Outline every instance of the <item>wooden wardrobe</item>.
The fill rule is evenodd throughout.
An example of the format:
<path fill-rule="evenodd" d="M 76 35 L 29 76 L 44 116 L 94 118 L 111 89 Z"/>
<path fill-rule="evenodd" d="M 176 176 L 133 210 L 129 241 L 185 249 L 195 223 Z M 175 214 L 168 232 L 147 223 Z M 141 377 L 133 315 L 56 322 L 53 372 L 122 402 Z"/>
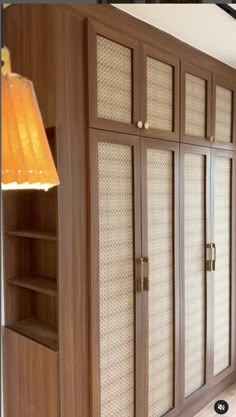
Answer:
<path fill-rule="evenodd" d="M 28 77 L 34 84 L 46 130 L 61 182 L 59 187 L 48 192 L 26 191 L 3 192 L 5 325 L 3 332 L 4 398 L 5 417 L 191 417 L 228 386 L 236 380 L 235 359 L 235 157 L 236 135 L 236 70 L 158 30 L 108 5 L 25 5 L 11 5 L 4 13 L 5 44 L 10 48 L 13 71 Z"/>

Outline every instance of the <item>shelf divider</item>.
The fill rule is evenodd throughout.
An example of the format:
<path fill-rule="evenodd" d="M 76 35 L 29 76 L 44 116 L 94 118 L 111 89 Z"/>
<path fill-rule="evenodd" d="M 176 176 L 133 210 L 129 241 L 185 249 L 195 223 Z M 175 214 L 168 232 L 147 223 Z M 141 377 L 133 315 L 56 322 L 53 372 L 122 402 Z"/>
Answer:
<path fill-rule="evenodd" d="M 29 230 L 11 230 L 6 232 L 6 235 L 10 236 L 21 237 L 31 238 L 36 239 L 49 240 L 56 241 L 57 239 L 56 233 L 46 232 L 39 231 L 35 230 Z"/>
<path fill-rule="evenodd" d="M 57 283 L 56 278 L 47 277 L 40 275 L 32 275 L 30 276 L 22 276 L 11 278 L 10 278 L 6 281 L 10 284 L 25 288 L 45 294 L 52 296 L 56 296 L 57 294 Z"/>
<path fill-rule="evenodd" d="M 10 324 L 6 326 L 8 328 L 39 343 L 56 351 L 58 350 L 58 346 L 57 333 L 55 328 L 47 323 L 41 321 L 36 318 L 32 317 L 31 318 L 21 321 Z"/>

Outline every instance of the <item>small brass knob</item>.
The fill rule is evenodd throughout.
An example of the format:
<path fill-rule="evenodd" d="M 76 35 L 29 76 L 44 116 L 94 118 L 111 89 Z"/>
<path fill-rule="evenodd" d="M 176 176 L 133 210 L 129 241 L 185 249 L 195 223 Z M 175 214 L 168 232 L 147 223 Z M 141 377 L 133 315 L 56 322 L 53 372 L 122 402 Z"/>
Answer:
<path fill-rule="evenodd" d="M 149 123 L 147 122 L 144 123 L 144 127 L 147 131 L 149 128 Z"/>
<path fill-rule="evenodd" d="M 142 121 L 138 121 L 137 123 L 137 127 L 141 129 L 143 126 L 143 125 Z"/>
<path fill-rule="evenodd" d="M 214 142 L 214 136 L 210 136 L 209 138 L 210 142 Z"/>

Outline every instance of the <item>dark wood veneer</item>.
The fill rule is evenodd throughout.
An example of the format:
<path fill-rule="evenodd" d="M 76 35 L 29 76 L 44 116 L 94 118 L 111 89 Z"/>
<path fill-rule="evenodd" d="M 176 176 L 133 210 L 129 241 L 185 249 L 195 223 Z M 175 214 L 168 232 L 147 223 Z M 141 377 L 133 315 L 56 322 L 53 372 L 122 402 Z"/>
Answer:
<path fill-rule="evenodd" d="M 9 325 L 6 327 L 19 333 L 48 347 L 54 350 L 58 350 L 57 332 L 55 327 L 49 325 L 42 321 L 35 318 L 31 318 L 23 320 Z"/>
<path fill-rule="evenodd" d="M 92 113 L 93 127 L 115 131 L 122 130 L 130 144 L 133 139 L 132 134 L 140 137 L 140 130 L 133 126 L 121 126 L 109 121 L 96 119 L 95 108 L 94 69 L 90 54 L 95 49 L 92 40 L 97 29 L 114 40 L 126 44 L 128 38 L 137 54 L 139 41 L 148 46 L 162 56 L 172 55 L 174 60 L 188 62 L 195 67 L 199 65 L 219 80 L 227 79 L 231 86 L 235 89 L 235 70 L 228 66 L 163 32 L 109 5 L 47 4 L 15 4 L 4 11 L 4 36 L 11 53 L 13 71 L 30 78 L 33 82 L 53 152 L 56 157 L 61 186 L 45 193 L 31 191 L 23 192 L 4 193 L 4 236 L 6 324 L 15 327 L 14 331 L 4 328 L 4 393 L 6 417 L 21 417 L 20 408 L 24 417 L 58 417 L 97 417 L 99 400 L 99 369 L 92 364 L 97 364 L 98 341 L 97 316 L 97 305 L 91 305 L 91 299 L 97 301 L 97 283 L 91 286 L 89 299 L 89 277 L 95 273 L 97 255 L 96 250 L 97 217 L 96 206 L 91 204 L 96 198 L 93 181 L 88 185 L 88 178 L 94 170 L 95 137 L 98 133 L 91 129 L 91 144 L 89 149 L 88 129 L 89 123 L 88 107 Z M 209 388 L 185 404 L 185 410 L 176 398 L 176 407 L 182 408 L 177 417 L 191 417 L 226 387 L 236 380 L 236 374 L 224 375 L 222 380 L 216 379 L 214 387 L 208 370 L 206 376 Z M 48 293 L 46 284 L 41 289 L 18 286 L 17 281 L 22 277 L 30 278 L 32 274 L 43 275 L 57 282 L 57 296 Z M 7 231 L 20 231 L 29 229 L 49 235 L 56 234 L 57 239 L 45 240 L 29 236 L 25 237 L 6 235 Z M 177 396 L 182 395 L 178 383 L 178 372 L 183 372 L 183 345 L 176 339 L 176 382 Z M 139 378 L 143 371 L 139 359 L 145 354 L 142 339 L 142 331 L 136 327 L 137 354 L 136 371 Z M 136 417 L 141 417 L 146 401 L 143 397 L 144 383 L 140 378 L 141 384 L 137 386 Z M 135 218 L 137 238 L 136 243 L 137 256 L 141 256 L 140 239 L 141 215 L 136 207 Z M 53 329 L 53 343 L 44 340 L 44 333 L 38 325 L 38 320 Z M 133 122 L 141 110 L 139 86 L 136 81 L 136 97 L 133 114 Z M 136 296 L 136 321 L 140 320 L 142 301 Z M 172 139 L 159 132 L 152 132 L 155 139 Z M 183 295 L 174 307 L 178 310 L 179 301 L 181 318 L 183 314 Z M 87 23 L 92 32 L 88 42 L 92 50 L 87 50 Z M 207 349 L 212 352 L 212 335 L 208 334 Z M 59 348 L 60 355 L 41 345 L 50 343 L 51 348 Z M 185 337 L 180 322 L 176 316 L 176 333 L 180 324 L 181 338 Z M 23 374 L 27 384 L 25 391 L 20 390 Z M 132 74 L 136 80 L 141 78 L 138 67 Z M 135 182 L 136 195 L 141 192 L 138 178 Z M 36 412 L 33 408 L 40 396 L 41 402 Z M 35 368 L 29 366 L 28 357 L 37 364 Z M 90 92 L 87 91 L 88 77 L 92 78 Z M 233 240 L 232 245 L 232 259 L 235 259 L 235 244 Z M 180 295 L 182 290 L 182 273 L 180 268 Z M 207 310 L 208 320 L 212 307 L 212 300 Z M 236 122 L 236 107 L 234 98 L 234 126 Z M 109 133 L 116 141 L 120 134 Z M 141 168 L 136 164 L 134 168 L 138 174 Z M 211 147 L 210 142 L 204 141 L 204 146 Z M 21 336 L 22 326 L 27 337 Z M 235 231 L 235 217 L 231 224 Z M 235 313 L 231 325 L 235 327 Z M 38 344 L 28 338 L 37 338 Z M 235 312 L 235 300 L 231 306 Z M 234 351 L 236 342 L 232 340 Z M 14 393 L 9 389 L 14 385 Z M 235 293 L 234 279 L 232 288 Z M 180 101 L 176 93 L 176 102 Z M 16 400 L 12 403 L 12 394 Z M 90 157 L 92 162 L 89 168 Z"/>
<path fill-rule="evenodd" d="M 42 345 L 31 340 L 12 330 L 5 328 L 3 332 L 3 353 L 5 359 L 3 364 L 4 376 L 4 383 L 3 387 L 4 393 L 4 415 L 11 417 L 59 417 L 59 405 L 57 400 L 58 394 L 58 353 Z"/>

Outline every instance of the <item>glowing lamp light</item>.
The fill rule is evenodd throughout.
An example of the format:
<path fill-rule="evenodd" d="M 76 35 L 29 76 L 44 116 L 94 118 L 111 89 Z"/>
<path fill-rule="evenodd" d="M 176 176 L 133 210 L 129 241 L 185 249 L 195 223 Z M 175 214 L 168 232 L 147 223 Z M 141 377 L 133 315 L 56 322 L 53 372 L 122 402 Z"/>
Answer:
<path fill-rule="evenodd" d="M 7 48 L 2 48 L 2 189 L 39 189 L 46 190 L 59 184 L 59 180 L 46 135 L 32 82 L 18 75 L 11 72 L 9 52 Z"/>

